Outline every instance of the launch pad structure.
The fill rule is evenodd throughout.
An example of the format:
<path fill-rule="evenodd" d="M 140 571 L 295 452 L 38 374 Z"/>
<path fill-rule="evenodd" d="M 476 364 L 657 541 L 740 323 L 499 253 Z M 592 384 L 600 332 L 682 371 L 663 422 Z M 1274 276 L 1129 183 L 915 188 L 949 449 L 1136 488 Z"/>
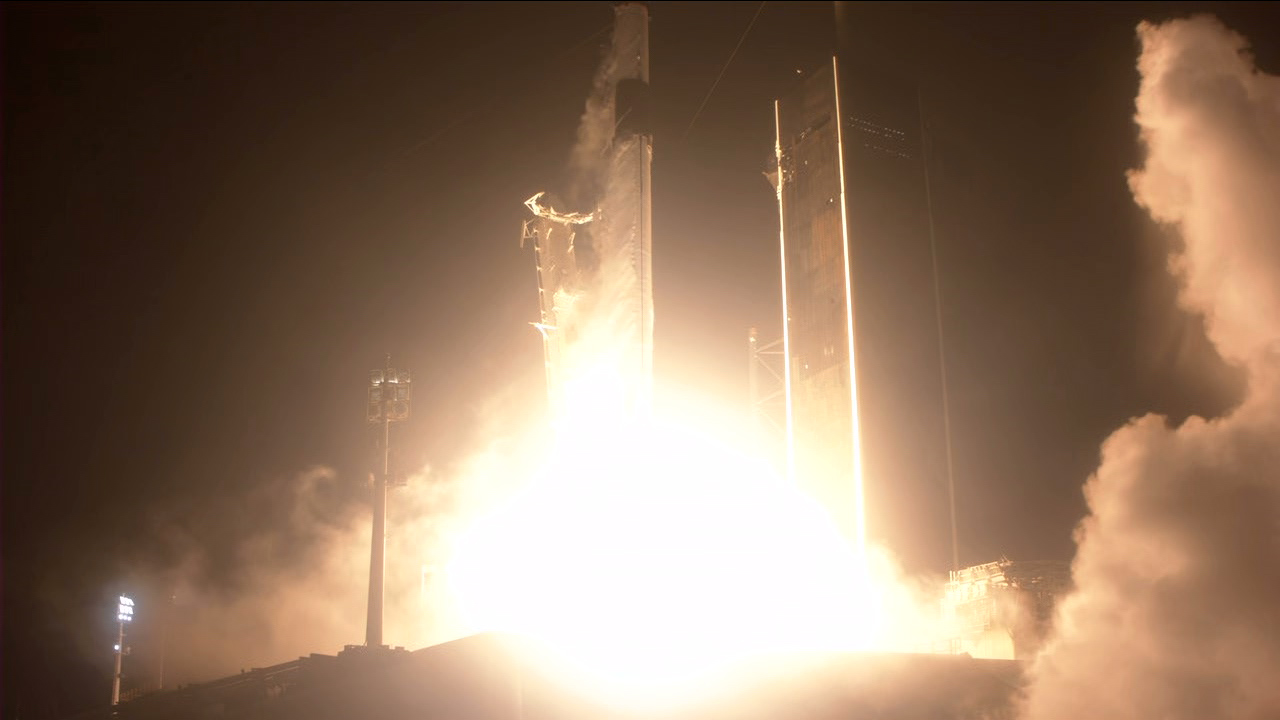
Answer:
<path fill-rule="evenodd" d="M 1021 660 L 1033 658 L 1049 634 L 1057 601 L 1073 587 L 1069 563 L 1061 561 L 1015 561 L 1002 558 L 997 561 L 952 571 L 944 588 L 941 606 L 943 625 L 949 632 L 938 651 L 967 654 L 974 657 Z"/>
<path fill-rule="evenodd" d="M 831 68 L 810 78 L 797 93 L 775 102 L 776 154 L 777 170 L 775 178 L 780 222 L 779 242 L 782 283 L 787 465 L 789 475 L 819 499 L 861 556 L 866 537 L 861 448 L 858 408 L 854 293 L 851 268 L 837 63 L 833 57 Z"/>
<path fill-rule="evenodd" d="M 546 193 L 538 193 L 525 202 L 535 217 L 525 221 L 522 227 L 521 245 L 528 243 L 533 247 L 538 278 L 539 320 L 533 326 L 543 335 L 545 379 L 550 409 L 553 418 L 563 412 L 563 388 L 566 381 L 566 361 L 569 355 L 569 347 L 576 341 L 579 306 L 583 285 L 582 273 L 579 269 L 576 250 L 577 226 L 591 221 L 593 215 L 576 213 L 562 214 L 542 204 Z"/>
<path fill-rule="evenodd" d="M 592 688 L 558 680 L 536 653 L 509 636 L 486 633 L 415 651 L 349 646 L 336 656 L 315 654 L 275 666 L 254 669 L 216 681 L 149 695 L 118 706 L 117 720 L 170 720 L 176 718 L 218 718 L 224 720 L 406 720 L 413 718 L 451 718 L 455 720 L 593 720 L 600 717 L 633 718 L 662 717 L 671 720 L 769 720 L 800 715 L 808 720 L 836 720 L 840 718 L 929 718 L 933 720 L 1010 720 L 1021 676 L 1018 663 L 955 656 L 869 653 L 793 653 L 761 659 L 726 672 L 715 679 L 717 690 L 700 699 L 657 712 L 643 710 L 644 702 L 619 704 L 591 695 Z M 105 708 L 75 720 L 106 720 L 113 715 Z"/>
<path fill-rule="evenodd" d="M 887 495 L 882 480 L 864 481 L 859 352 L 867 349 L 859 332 L 860 284 L 875 279 L 877 250 L 891 244 L 933 245 L 924 131 L 918 97 L 906 84 L 878 73 L 871 62 L 834 57 L 775 103 L 776 167 L 769 176 L 777 192 L 780 223 L 779 243 L 783 301 L 784 390 L 788 468 L 796 482 L 827 507 L 847 536 L 860 546 L 866 539 L 868 506 L 883 510 Z M 1065 561 L 999 561 L 960 568 L 956 540 L 954 486 L 948 476 L 953 568 L 938 597 L 942 636 L 933 642 L 932 651 L 998 659 L 1031 658 L 1050 628 L 1054 605 L 1070 589 L 1070 567 Z M 753 406 L 760 413 L 756 378 L 763 359 L 754 330 L 749 340 Z M 946 400 L 945 367 L 942 382 L 944 413 Z M 935 291 L 937 282 L 936 249 L 933 254 Z"/>
<path fill-rule="evenodd" d="M 391 467 L 391 425 L 409 419 L 411 406 L 411 375 L 409 370 L 392 368 L 391 359 L 387 354 L 383 368 L 371 370 L 368 391 L 367 421 L 380 429 L 377 445 L 380 466 L 372 474 L 372 511 L 370 565 L 366 626 L 366 647 L 382 647 L 386 534 L 386 505 L 388 489 L 396 484 Z"/>

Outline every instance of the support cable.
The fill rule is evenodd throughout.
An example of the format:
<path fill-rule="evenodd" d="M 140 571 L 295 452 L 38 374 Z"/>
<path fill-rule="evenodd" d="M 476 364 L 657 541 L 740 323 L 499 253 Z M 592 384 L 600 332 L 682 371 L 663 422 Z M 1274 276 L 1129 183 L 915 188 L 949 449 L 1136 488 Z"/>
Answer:
<path fill-rule="evenodd" d="M 696 122 L 737 53 L 766 5 L 767 0 L 762 0 L 739 40 L 722 67 L 718 75 L 695 112 L 687 128 L 682 136 L 682 140 L 688 137 Z"/>

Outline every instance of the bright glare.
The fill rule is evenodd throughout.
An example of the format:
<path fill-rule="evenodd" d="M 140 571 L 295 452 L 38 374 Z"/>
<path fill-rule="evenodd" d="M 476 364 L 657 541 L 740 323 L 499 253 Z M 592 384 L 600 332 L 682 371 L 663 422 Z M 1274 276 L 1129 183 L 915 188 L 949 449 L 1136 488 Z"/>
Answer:
<path fill-rule="evenodd" d="M 555 652 L 585 685 L 607 691 L 606 699 L 627 702 L 681 699 L 705 678 L 751 656 L 774 651 L 868 648 L 880 614 L 862 560 L 852 553 L 822 508 L 774 474 L 767 463 L 686 424 L 637 419 L 615 411 L 617 398 L 588 381 L 575 398 L 573 417 L 561 424 L 558 444 L 521 494 L 475 524 L 460 542 L 449 571 L 451 585 L 474 630 L 505 630 L 526 636 Z M 612 378 L 585 376 L 608 387 Z"/>
<path fill-rule="evenodd" d="M 130 598 L 123 595 L 119 597 L 117 618 L 121 622 L 128 622 L 132 621 L 134 612 L 134 601 Z"/>

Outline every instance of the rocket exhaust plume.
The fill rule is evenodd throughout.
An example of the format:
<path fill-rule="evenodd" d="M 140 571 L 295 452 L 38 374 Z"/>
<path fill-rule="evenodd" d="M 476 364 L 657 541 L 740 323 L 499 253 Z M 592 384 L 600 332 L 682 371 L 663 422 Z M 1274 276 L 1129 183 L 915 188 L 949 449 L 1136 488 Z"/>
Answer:
<path fill-rule="evenodd" d="M 713 689 L 716 672 L 761 652 L 863 648 L 871 644 L 880 614 L 879 598 L 869 592 L 865 568 L 822 506 L 773 473 L 770 463 L 745 446 L 747 419 L 709 410 L 691 393 L 672 393 L 661 408 L 651 408 L 653 312 L 651 274 L 650 172 L 652 137 L 647 125 L 648 13 L 640 3 L 619 3 L 611 48 L 598 71 L 570 160 L 572 179 L 562 199 L 539 193 L 525 202 L 532 214 L 522 238 L 535 246 L 540 298 L 550 409 L 555 430 L 522 488 L 459 536 L 447 571 L 470 631 L 505 629 L 544 646 L 552 673 L 576 676 L 575 684 L 630 708 L 664 706 Z"/>
<path fill-rule="evenodd" d="M 1136 118 L 1147 155 L 1144 167 L 1129 174 L 1135 200 L 1182 238 L 1171 250 L 1170 270 L 1180 281 L 1180 305 L 1204 317 L 1208 336 L 1223 359 L 1243 369 L 1248 385 L 1240 404 L 1221 418 L 1191 418 L 1177 428 L 1154 414 L 1134 420 L 1104 442 L 1101 466 L 1085 487 L 1090 513 L 1077 530 L 1078 551 L 1073 568 L 1076 591 L 1061 605 L 1056 636 L 1036 661 L 1023 715 L 1029 720 L 1230 718 L 1248 720 L 1280 717 L 1280 513 L 1280 197 L 1280 79 L 1255 69 L 1243 38 L 1206 16 L 1137 28 L 1142 44 Z"/>

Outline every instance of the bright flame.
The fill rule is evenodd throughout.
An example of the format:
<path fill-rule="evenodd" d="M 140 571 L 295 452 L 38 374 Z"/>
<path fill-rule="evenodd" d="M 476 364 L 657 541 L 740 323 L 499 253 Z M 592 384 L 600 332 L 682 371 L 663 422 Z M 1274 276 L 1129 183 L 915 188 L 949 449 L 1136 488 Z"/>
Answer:
<path fill-rule="evenodd" d="M 752 656 L 774 651 L 859 649 L 871 646 L 880 613 L 865 568 L 820 506 L 774 474 L 767 463 L 685 423 L 632 419 L 617 411 L 616 380 L 607 373 L 585 373 L 573 396 L 574 414 L 561 425 L 558 444 L 524 490 L 503 507 L 477 522 L 459 543 L 450 570 L 450 582 L 474 630 L 506 630 L 530 637 L 559 656 L 585 685 L 607 691 L 609 699 L 627 702 L 683 699 L 711 675 Z"/>

